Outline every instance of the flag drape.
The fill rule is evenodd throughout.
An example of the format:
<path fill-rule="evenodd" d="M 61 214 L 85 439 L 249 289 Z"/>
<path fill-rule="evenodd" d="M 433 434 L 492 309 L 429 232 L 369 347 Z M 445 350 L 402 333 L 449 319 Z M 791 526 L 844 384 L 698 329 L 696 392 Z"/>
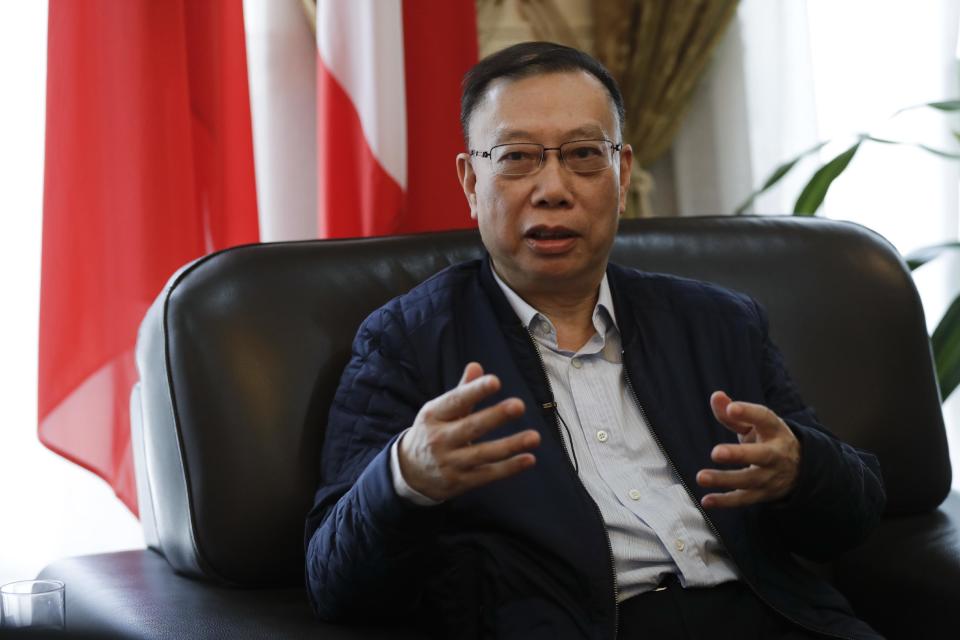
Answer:
<path fill-rule="evenodd" d="M 51 0 L 49 8 L 47 109 L 41 294 L 38 415 L 40 439 L 46 446 L 105 478 L 127 506 L 136 512 L 136 492 L 129 432 L 129 394 L 136 377 L 133 356 L 137 328 L 148 306 L 177 267 L 208 252 L 258 240 L 256 200 L 241 0 L 212 2 L 133 0 Z"/>
<path fill-rule="evenodd" d="M 320 237 L 356 237 L 469 227 L 474 226 L 455 172 L 454 157 L 464 147 L 458 119 L 460 85 L 463 75 L 477 60 L 476 14 L 473 0 L 449 0 L 442 2 L 418 2 L 410 0 L 318 0 L 317 15 L 318 61 L 318 228 Z"/>
<path fill-rule="evenodd" d="M 258 240 L 257 204 L 242 0 L 199 2 L 191 0 L 49 0 L 46 148 L 40 323 L 38 413 L 40 440 L 49 448 L 103 477 L 126 505 L 136 512 L 136 491 L 129 428 L 129 394 L 137 378 L 134 361 L 135 333 L 147 309 L 175 269 L 208 252 Z M 327 237 L 373 236 L 473 226 L 455 171 L 454 156 L 464 148 L 457 115 L 461 76 L 478 59 L 474 0 L 422 2 L 407 0 L 319 0 L 317 15 L 317 150 L 318 236 Z"/>

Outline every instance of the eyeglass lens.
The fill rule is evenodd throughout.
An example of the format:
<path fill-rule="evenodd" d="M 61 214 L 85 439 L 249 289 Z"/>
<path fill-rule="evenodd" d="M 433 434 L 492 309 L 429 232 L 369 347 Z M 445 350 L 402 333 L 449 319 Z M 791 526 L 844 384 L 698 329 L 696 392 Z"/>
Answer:
<path fill-rule="evenodd" d="M 505 175 L 521 175 L 534 172 L 540 167 L 545 151 L 544 145 L 529 143 L 512 143 L 497 146 L 492 149 L 492 162 L 496 172 Z M 562 163 L 570 170 L 579 173 L 593 173 L 609 167 L 611 163 L 610 143 L 603 140 L 584 140 L 564 143 L 559 149 Z"/>

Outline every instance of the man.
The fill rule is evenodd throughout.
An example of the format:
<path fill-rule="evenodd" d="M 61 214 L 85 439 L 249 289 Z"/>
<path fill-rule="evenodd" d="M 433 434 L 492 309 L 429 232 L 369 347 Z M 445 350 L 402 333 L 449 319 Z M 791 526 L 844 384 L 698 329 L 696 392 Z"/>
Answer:
<path fill-rule="evenodd" d="M 620 268 L 607 262 L 627 193 L 633 149 L 622 141 L 623 105 L 617 85 L 599 63 L 579 51 L 548 43 L 524 43 L 485 58 L 465 78 L 461 116 L 469 151 L 457 157 L 457 171 L 489 258 L 449 268 L 372 314 L 361 327 L 331 411 L 322 460 L 323 478 L 308 524 L 307 586 L 317 615 L 330 620 L 414 619 L 441 637 L 580 638 L 736 638 L 879 637 L 854 615 L 841 595 L 798 565 L 791 552 L 822 560 L 861 541 L 878 520 L 885 499 L 876 459 L 835 440 L 801 402 L 768 335 L 764 313 L 752 299 L 711 285 Z"/>

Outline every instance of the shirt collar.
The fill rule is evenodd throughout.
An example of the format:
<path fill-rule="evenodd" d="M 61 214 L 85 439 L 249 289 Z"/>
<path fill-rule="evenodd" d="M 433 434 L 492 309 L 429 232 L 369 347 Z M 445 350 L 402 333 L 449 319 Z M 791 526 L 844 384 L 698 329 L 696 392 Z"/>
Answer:
<path fill-rule="evenodd" d="M 594 325 L 601 336 L 605 335 L 607 329 L 611 327 L 618 330 L 607 274 L 605 272 L 600 284 L 598 299 L 592 315 Z M 492 269 L 494 279 L 503 292 L 513 310 L 519 318 L 525 328 L 530 329 L 533 322 L 539 317 L 549 322 L 547 317 L 529 304 L 504 282 L 496 271 L 496 269 Z M 606 325 L 608 319 L 610 324 Z"/>

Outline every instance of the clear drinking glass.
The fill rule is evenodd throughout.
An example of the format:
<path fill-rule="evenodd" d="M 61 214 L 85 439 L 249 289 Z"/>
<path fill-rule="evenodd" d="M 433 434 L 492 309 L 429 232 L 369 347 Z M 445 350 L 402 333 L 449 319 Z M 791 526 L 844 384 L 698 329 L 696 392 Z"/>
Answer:
<path fill-rule="evenodd" d="M 61 580 L 25 580 L 6 584 L 0 587 L 0 626 L 10 628 L 27 628 L 39 630 L 65 630 L 65 585 Z"/>

